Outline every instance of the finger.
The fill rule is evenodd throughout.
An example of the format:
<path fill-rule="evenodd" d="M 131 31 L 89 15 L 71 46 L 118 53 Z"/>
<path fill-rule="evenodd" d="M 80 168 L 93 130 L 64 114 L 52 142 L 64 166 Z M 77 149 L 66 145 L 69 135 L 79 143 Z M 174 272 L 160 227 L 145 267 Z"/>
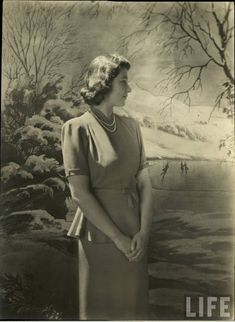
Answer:
<path fill-rule="evenodd" d="M 132 251 L 131 244 L 130 247 L 127 249 L 126 249 L 125 253 L 129 255 L 130 255 L 136 252 L 137 249 L 135 247 Z"/>
<path fill-rule="evenodd" d="M 142 252 L 139 256 L 139 257 L 135 259 L 135 262 L 138 262 L 142 260 L 144 256 L 144 252 Z"/>
<path fill-rule="evenodd" d="M 126 252 L 125 254 L 128 258 L 129 259 L 134 258 L 132 257 L 136 256 L 136 254 L 137 254 L 139 250 L 138 249 L 134 249 L 136 250 L 130 252 Z"/>
<path fill-rule="evenodd" d="M 140 249 L 142 244 L 142 241 L 139 237 L 137 240 L 137 248 Z"/>
<path fill-rule="evenodd" d="M 135 249 L 129 253 L 131 257 L 132 256 L 135 256 L 140 250 L 145 248 L 145 247 L 141 241 L 139 240 L 137 240 Z"/>
<path fill-rule="evenodd" d="M 139 260 L 139 256 L 145 255 L 146 251 L 146 248 L 142 247 L 139 251 L 140 252 L 136 253 L 136 255 L 131 257 L 131 260 L 135 260 L 133 261 L 138 260 Z"/>
<path fill-rule="evenodd" d="M 129 258 L 131 261 L 135 261 L 143 251 L 143 249 L 141 249 L 133 256 L 129 256 Z"/>
<path fill-rule="evenodd" d="M 126 257 L 127 255 L 128 259 L 133 260 L 137 255 L 138 257 L 139 252 L 141 252 L 141 251 L 145 253 L 146 251 L 146 246 L 145 248 L 142 244 L 140 248 L 137 248 L 133 251 L 126 252 Z"/>
<path fill-rule="evenodd" d="M 132 251 L 128 252 L 128 256 L 131 257 L 137 256 L 136 255 L 140 250 L 140 248 L 136 248 Z"/>
<path fill-rule="evenodd" d="M 126 251 L 126 254 L 132 255 L 130 254 L 137 253 L 135 252 L 139 249 L 136 248 L 136 242 L 134 245 L 134 248 L 133 245 L 130 244 L 130 248 Z"/>
<path fill-rule="evenodd" d="M 134 259 L 133 260 L 134 262 L 138 262 L 142 260 L 145 254 L 145 252 L 143 251 Z"/>
<path fill-rule="evenodd" d="M 131 241 L 131 251 L 134 251 L 136 249 L 137 243 L 136 239 L 134 237 Z"/>
<path fill-rule="evenodd" d="M 137 255 L 139 256 L 137 256 L 133 259 L 129 259 L 130 262 L 137 262 L 141 259 L 142 253 L 142 252 Z"/>
<path fill-rule="evenodd" d="M 136 248 L 133 250 L 129 249 L 126 253 L 126 255 L 130 258 L 136 256 L 136 255 L 139 251 L 141 249 Z"/>

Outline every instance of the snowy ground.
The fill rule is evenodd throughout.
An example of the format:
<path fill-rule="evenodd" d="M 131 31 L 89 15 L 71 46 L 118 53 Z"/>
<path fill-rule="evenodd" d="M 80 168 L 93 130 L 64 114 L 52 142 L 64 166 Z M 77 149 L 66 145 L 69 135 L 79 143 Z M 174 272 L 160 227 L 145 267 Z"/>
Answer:
<path fill-rule="evenodd" d="M 117 113 L 127 113 L 139 121 L 143 135 L 147 158 L 164 159 L 180 159 L 203 160 L 228 160 L 227 151 L 219 148 L 220 140 L 233 133 L 233 122 L 227 118 L 221 110 L 215 109 L 209 122 L 209 116 L 214 106 L 191 106 L 190 108 L 181 102 L 176 100 L 169 106 L 164 109 L 164 104 L 167 98 L 163 96 L 155 96 L 146 90 L 142 89 L 135 84 L 132 84 L 132 91 L 129 95 L 125 107 L 121 108 L 114 108 Z"/>

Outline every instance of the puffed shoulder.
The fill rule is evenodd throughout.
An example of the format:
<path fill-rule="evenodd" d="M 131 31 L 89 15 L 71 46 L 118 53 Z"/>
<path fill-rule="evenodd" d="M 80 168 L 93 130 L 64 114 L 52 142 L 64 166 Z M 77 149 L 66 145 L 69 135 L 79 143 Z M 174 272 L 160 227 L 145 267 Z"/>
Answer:
<path fill-rule="evenodd" d="M 74 126 L 78 128 L 80 127 L 84 127 L 85 126 L 84 117 L 84 113 L 83 115 L 67 120 L 62 126 L 62 130 L 69 127 L 74 127 Z"/>
<path fill-rule="evenodd" d="M 61 137 L 62 145 L 63 145 L 66 138 L 73 141 L 73 143 L 77 143 L 78 141 L 78 137 L 82 137 L 82 139 L 86 141 L 87 140 L 87 136 L 88 134 L 86 129 L 86 125 L 82 117 L 83 116 L 79 116 L 71 119 L 67 121 L 62 125 L 61 132 Z"/>
<path fill-rule="evenodd" d="M 88 142 L 87 138 L 81 117 L 76 117 L 65 122 L 62 127 L 61 134 L 61 143 L 65 172 L 66 176 L 78 174 L 88 174 L 89 170 L 88 167 L 87 156 Z"/>

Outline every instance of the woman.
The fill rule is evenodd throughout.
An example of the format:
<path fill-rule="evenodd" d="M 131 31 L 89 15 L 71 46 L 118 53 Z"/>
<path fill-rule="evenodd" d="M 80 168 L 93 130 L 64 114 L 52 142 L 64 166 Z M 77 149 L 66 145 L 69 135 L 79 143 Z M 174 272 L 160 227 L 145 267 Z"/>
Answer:
<path fill-rule="evenodd" d="M 138 124 L 133 118 L 119 115 L 113 112 L 113 106 L 123 106 L 131 89 L 128 84 L 128 71 L 131 65 L 124 57 L 117 55 L 109 55 L 96 57 L 90 65 L 86 79 L 86 86 L 80 91 L 86 103 L 91 107 L 83 115 L 66 122 L 62 128 L 62 147 L 65 171 L 68 179 L 72 197 L 78 204 L 78 210 L 68 233 L 69 236 L 78 237 L 79 263 L 79 311 L 81 320 L 132 320 L 148 318 L 148 285 L 147 256 L 146 252 L 150 229 L 152 213 L 152 199 L 151 186 L 140 128 Z"/>

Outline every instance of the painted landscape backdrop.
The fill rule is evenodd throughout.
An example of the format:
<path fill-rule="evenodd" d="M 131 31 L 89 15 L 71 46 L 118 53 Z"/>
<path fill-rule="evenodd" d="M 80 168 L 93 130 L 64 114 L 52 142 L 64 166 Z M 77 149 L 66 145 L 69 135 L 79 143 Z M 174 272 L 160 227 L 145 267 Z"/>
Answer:
<path fill-rule="evenodd" d="M 60 136 L 63 123 L 69 119 L 82 114 L 88 109 L 78 92 L 83 83 L 87 64 L 97 55 L 116 52 L 130 59 L 129 82 L 132 90 L 123 108 L 115 108 L 115 112 L 128 114 L 140 123 L 151 179 L 154 197 L 154 216 L 148 253 L 149 263 L 149 300 L 151 319 L 158 320 L 185 319 L 185 296 L 230 296 L 233 303 L 233 257 L 234 171 L 234 87 L 233 64 L 233 2 L 219 3 L 138 3 L 81 2 L 55 3 L 10 1 L 4 3 L 2 77 L 2 130 L 0 224 L 0 319 L 78 320 L 78 279 L 77 240 L 70 238 L 66 235 L 76 210 L 75 204 L 71 199 L 63 167 Z M 213 317 L 218 318 L 220 313 L 216 310 Z M 232 304 L 228 307 L 232 315 Z"/>

